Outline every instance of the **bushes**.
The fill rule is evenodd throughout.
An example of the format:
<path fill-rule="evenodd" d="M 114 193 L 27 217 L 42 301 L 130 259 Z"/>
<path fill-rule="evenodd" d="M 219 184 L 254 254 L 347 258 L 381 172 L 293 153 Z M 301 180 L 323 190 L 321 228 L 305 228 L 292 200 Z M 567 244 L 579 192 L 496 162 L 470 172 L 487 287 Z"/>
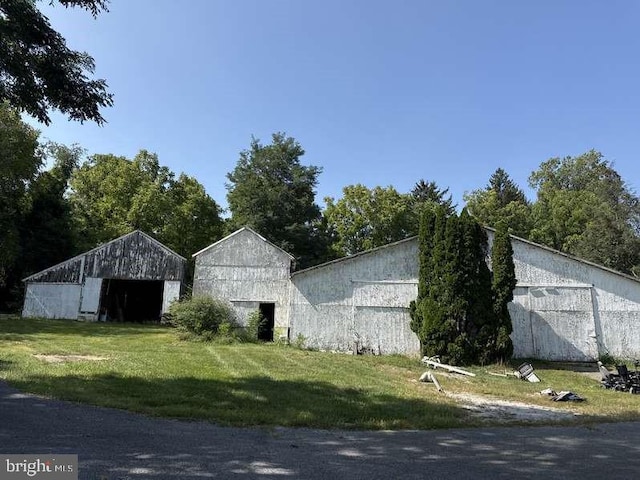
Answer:
<path fill-rule="evenodd" d="M 238 327 L 235 316 L 230 305 L 223 301 L 206 296 L 198 296 L 181 300 L 170 305 L 168 318 L 169 323 L 181 331 L 190 334 L 201 337 L 208 340 L 221 336 L 232 337 Z"/>

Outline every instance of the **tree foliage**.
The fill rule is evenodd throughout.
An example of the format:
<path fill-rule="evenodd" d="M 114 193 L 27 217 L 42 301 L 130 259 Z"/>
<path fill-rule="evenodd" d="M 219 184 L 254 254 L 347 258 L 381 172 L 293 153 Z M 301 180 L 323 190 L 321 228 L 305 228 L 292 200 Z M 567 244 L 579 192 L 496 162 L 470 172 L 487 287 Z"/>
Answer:
<path fill-rule="evenodd" d="M 113 99 L 104 80 L 91 80 L 88 75 L 93 73 L 95 67 L 93 59 L 87 53 L 70 50 L 62 36 L 51 27 L 48 19 L 36 8 L 36 2 L 29 0 L 0 0 L 0 101 L 7 101 L 16 108 L 29 114 L 48 125 L 50 121 L 48 110 L 54 108 L 68 115 L 69 119 L 81 121 L 91 120 L 100 124 L 105 123 L 99 108 L 112 106 Z M 106 10 L 107 0 L 60 0 L 65 7 L 78 7 L 88 10 L 95 16 L 101 11 Z"/>
<path fill-rule="evenodd" d="M 35 0 L 0 0 L 0 101 L 6 101 L 19 110 L 24 111 L 46 124 L 51 122 L 47 111 L 53 107 L 68 115 L 70 119 L 82 122 L 89 120 L 102 124 L 104 120 L 99 109 L 113 105 L 112 95 L 107 92 L 105 79 L 89 79 L 95 67 L 93 58 L 86 53 L 72 50 L 67 46 L 64 38 L 52 28 L 47 18 L 37 9 Z M 60 0 L 65 7 L 79 7 L 89 11 L 95 16 L 106 8 L 107 0 Z"/>
<path fill-rule="evenodd" d="M 183 174 L 176 180 L 173 172 L 160 164 L 157 155 L 142 149 L 133 160 L 112 155 L 94 155 L 74 172 L 70 181 L 71 189 L 70 196 L 74 220 L 84 244 L 78 246 L 83 250 L 108 241 L 136 229 L 146 232 L 187 258 L 193 253 L 221 237 L 223 226 L 218 205 L 205 191 L 201 184 L 193 178 Z"/>
<path fill-rule="evenodd" d="M 343 188 L 343 196 L 337 201 L 330 197 L 325 198 L 326 207 L 324 214 L 329 228 L 335 235 L 334 249 L 339 256 L 349 255 L 403 239 L 415 233 L 416 219 L 413 212 L 410 197 L 399 193 L 392 187 L 377 187 L 370 189 L 362 184 L 348 186 Z"/>
<path fill-rule="evenodd" d="M 504 221 L 515 235 L 527 238 L 532 227 L 531 206 L 524 193 L 502 168 L 498 168 L 492 175 L 487 186 L 483 189 L 479 189 L 464 195 L 467 210 L 480 222 L 488 226 L 495 227 L 499 222 Z"/>
<path fill-rule="evenodd" d="M 249 149 L 241 152 L 236 166 L 232 172 L 228 173 L 227 198 L 232 215 L 229 227 L 235 229 L 245 226 L 249 226 L 295 257 L 300 266 L 305 266 L 326 258 L 327 240 L 321 227 L 320 209 L 315 202 L 315 189 L 321 169 L 315 166 L 303 166 L 299 160 L 305 153 L 299 142 L 283 133 L 274 133 L 272 137 L 272 143 L 267 145 L 261 144 L 259 140 L 253 138 Z"/>
<path fill-rule="evenodd" d="M 419 218 L 419 210 L 426 205 L 430 205 L 435 206 L 439 205 L 444 207 L 446 215 L 452 215 L 455 211 L 455 206 L 449 193 L 449 188 L 441 189 L 437 186 L 436 182 L 432 181 L 428 182 L 421 178 L 415 185 L 410 194 L 416 213 L 416 218 Z"/>
<path fill-rule="evenodd" d="M 529 238 L 551 247 L 626 273 L 631 273 L 636 266 L 640 266 L 640 199 L 632 192 L 612 166 L 600 153 L 593 150 L 577 157 L 553 158 L 543 163 L 530 177 L 530 185 L 537 189 L 537 200 L 533 207 L 534 227 Z"/>
<path fill-rule="evenodd" d="M 20 256 L 21 250 L 19 225 L 23 224 L 29 208 L 27 193 L 28 186 L 34 179 L 42 163 L 42 155 L 38 142 L 38 132 L 22 121 L 17 111 L 5 103 L 0 102 L 0 237 L 0 288 L 7 288 L 11 276 Z"/>
<path fill-rule="evenodd" d="M 26 254 L 21 262 L 22 276 L 26 276 L 58 263 L 76 254 L 76 242 L 75 227 L 71 213 L 71 207 L 66 194 L 70 177 L 79 164 L 84 153 L 83 149 L 76 145 L 70 147 L 51 143 L 45 146 L 45 150 L 48 156 L 55 162 L 50 170 L 40 172 L 31 185 L 28 192 L 30 208 L 21 227 L 22 246 Z"/>
<path fill-rule="evenodd" d="M 492 283 L 493 295 L 493 307 L 498 331 L 495 337 L 495 349 L 496 357 L 501 360 L 509 359 L 513 353 L 513 345 L 510 336 L 513 330 L 512 323 L 507 304 L 513 300 L 513 292 L 517 283 L 513 258 L 513 251 L 506 222 L 502 221 L 497 225 L 492 246 L 491 260 L 493 275 Z"/>
<path fill-rule="evenodd" d="M 427 356 L 438 356 L 444 361 L 456 364 L 485 363 L 504 357 L 506 351 L 504 347 L 505 340 L 501 334 L 505 331 L 494 312 L 491 274 L 486 263 L 487 249 L 487 238 L 484 230 L 464 209 L 460 216 L 447 214 L 443 205 L 435 209 L 422 209 L 419 236 L 419 275 L 418 298 L 410 304 L 411 327 L 421 342 L 422 353 Z"/>

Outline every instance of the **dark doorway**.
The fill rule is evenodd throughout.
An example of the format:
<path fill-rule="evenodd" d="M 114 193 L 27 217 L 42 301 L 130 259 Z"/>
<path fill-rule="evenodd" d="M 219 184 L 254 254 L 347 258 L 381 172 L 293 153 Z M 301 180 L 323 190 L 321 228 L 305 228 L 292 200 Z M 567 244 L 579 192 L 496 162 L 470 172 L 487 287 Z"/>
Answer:
<path fill-rule="evenodd" d="M 102 283 L 100 306 L 100 317 L 109 321 L 122 322 L 159 322 L 161 316 L 164 281 L 145 281 L 110 279 L 105 279 Z"/>
<path fill-rule="evenodd" d="M 259 303 L 259 310 L 261 315 L 265 321 L 261 322 L 260 326 L 258 330 L 258 339 L 264 341 L 273 341 L 274 337 L 275 309 L 275 303 Z"/>

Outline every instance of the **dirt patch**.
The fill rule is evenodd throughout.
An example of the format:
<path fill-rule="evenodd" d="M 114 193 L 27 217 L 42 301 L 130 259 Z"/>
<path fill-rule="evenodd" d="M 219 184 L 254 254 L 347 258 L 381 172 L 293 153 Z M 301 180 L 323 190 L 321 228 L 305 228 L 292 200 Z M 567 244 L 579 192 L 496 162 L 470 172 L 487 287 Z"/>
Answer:
<path fill-rule="evenodd" d="M 38 354 L 33 356 L 48 363 L 78 362 L 79 361 L 99 361 L 108 360 L 108 357 L 103 357 L 92 355 L 76 355 L 72 354 L 68 355 L 52 355 Z"/>
<path fill-rule="evenodd" d="M 495 421 L 518 421 L 533 422 L 565 420 L 574 418 L 580 414 L 562 409 L 537 405 L 529 404 L 522 402 L 500 400 L 493 398 L 470 394 L 448 394 L 448 396 L 462 403 L 462 407 L 468 410 L 474 415 Z"/>

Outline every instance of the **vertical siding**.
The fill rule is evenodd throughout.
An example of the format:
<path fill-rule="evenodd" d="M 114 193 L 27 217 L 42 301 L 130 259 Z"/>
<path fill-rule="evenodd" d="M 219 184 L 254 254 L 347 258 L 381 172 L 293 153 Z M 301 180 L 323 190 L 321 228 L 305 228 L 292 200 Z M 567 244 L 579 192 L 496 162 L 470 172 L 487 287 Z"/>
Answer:
<path fill-rule="evenodd" d="M 243 229 L 196 255 L 193 291 L 194 295 L 201 295 L 205 294 L 228 301 L 233 305 L 241 323 L 245 324 L 247 315 L 258 307 L 259 303 L 275 303 L 275 326 L 278 333 L 286 332 L 289 322 L 289 279 L 292 259 L 289 255 L 266 241 L 249 229 Z"/>
<path fill-rule="evenodd" d="M 73 284 L 30 283 L 26 285 L 25 300 L 22 315 L 24 317 L 36 317 L 55 318 L 76 319 L 78 316 L 78 312 L 80 301 L 81 286 Z"/>
<path fill-rule="evenodd" d="M 355 343 L 360 348 L 383 354 L 399 353 L 414 354 L 419 353 L 419 341 L 409 327 L 408 304 L 417 296 L 417 241 L 405 241 L 382 248 L 370 253 L 301 272 L 292 276 L 291 315 L 291 338 L 304 337 L 308 346 L 323 349 L 343 351 L 353 350 Z"/>

